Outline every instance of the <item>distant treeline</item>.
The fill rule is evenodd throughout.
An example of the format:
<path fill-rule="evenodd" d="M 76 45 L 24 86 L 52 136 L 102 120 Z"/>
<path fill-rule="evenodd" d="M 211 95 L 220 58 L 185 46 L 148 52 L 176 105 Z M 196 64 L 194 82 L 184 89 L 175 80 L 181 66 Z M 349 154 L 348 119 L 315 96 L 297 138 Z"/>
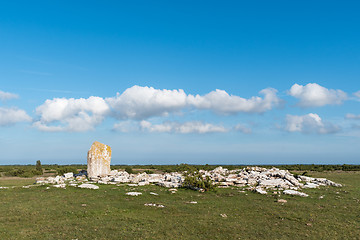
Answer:
<path fill-rule="evenodd" d="M 338 165 L 317 165 L 313 164 L 307 165 L 308 164 L 285 165 L 207 165 L 175 164 L 177 165 L 112 165 L 110 169 L 124 169 L 129 172 L 134 172 L 145 171 L 148 173 L 153 173 L 157 171 L 166 172 L 180 172 L 185 171 L 192 172 L 203 169 L 204 170 L 212 170 L 217 167 L 221 166 L 230 170 L 237 169 L 241 169 L 250 166 L 257 166 L 267 168 L 274 167 L 291 171 L 315 171 L 319 172 L 326 171 L 360 171 L 360 165 L 352 165 L 348 164 Z M 87 165 L 83 164 L 67 165 L 61 165 L 53 164 L 51 165 L 42 165 L 42 170 L 37 169 L 35 165 L 0 165 L 0 176 L 7 176 L 30 177 L 41 175 L 45 173 L 62 175 L 67 172 L 72 172 L 76 173 L 82 169 L 86 170 Z"/>

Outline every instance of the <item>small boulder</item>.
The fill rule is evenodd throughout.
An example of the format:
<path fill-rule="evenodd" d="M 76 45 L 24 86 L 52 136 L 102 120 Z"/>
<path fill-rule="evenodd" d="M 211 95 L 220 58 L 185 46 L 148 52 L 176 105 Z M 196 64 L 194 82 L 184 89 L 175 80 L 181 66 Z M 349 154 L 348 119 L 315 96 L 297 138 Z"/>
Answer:
<path fill-rule="evenodd" d="M 70 173 L 66 173 L 64 174 L 64 178 L 68 180 L 68 179 L 72 179 L 74 176 L 72 172 L 68 172 Z"/>
<path fill-rule="evenodd" d="M 256 187 L 255 192 L 262 194 L 267 194 L 267 192 L 261 188 L 257 188 Z"/>

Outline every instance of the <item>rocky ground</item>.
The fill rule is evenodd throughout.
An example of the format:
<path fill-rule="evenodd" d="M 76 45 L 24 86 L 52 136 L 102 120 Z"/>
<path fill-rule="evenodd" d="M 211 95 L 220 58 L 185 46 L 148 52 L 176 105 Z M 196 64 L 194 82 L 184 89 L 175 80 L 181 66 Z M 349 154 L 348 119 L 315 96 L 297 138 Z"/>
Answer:
<path fill-rule="evenodd" d="M 302 188 L 316 188 L 328 185 L 330 186 L 341 187 L 342 185 L 324 178 L 314 178 L 306 176 L 292 174 L 288 171 L 275 168 L 268 169 L 257 167 L 249 167 L 241 169 L 231 170 L 219 167 L 211 171 L 200 170 L 199 172 L 204 178 L 207 176 L 219 187 L 224 188 L 232 186 L 237 187 L 242 187 L 247 190 L 254 191 L 261 194 L 266 194 L 271 191 L 273 193 L 275 190 L 279 195 L 280 193 L 307 197 L 307 194 L 300 192 Z M 108 176 L 88 179 L 84 176 L 80 176 L 74 177 L 73 173 L 67 173 L 62 176 L 37 178 L 36 184 L 40 185 L 47 184 L 60 188 L 66 188 L 67 186 L 83 188 L 97 189 L 100 187 L 94 184 L 127 184 L 130 186 L 141 186 L 154 184 L 168 188 L 175 188 L 182 187 L 184 180 L 187 175 L 187 172 L 180 173 L 176 172 L 160 174 L 150 174 L 144 173 L 130 174 L 125 171 L 112 170 Z"/>

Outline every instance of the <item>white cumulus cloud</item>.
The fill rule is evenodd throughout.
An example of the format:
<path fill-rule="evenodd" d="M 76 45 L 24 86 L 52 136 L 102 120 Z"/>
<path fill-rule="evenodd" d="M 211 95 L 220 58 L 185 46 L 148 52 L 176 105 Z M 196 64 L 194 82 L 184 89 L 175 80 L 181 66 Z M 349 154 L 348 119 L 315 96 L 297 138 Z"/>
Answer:
<path fill-rule="evenodd" d="M 113 109 L 115 114 L 118 118 L 125 119 L 136 119 L 140 120 L 155 116 L 165 116 L 171 112 L 177 111 L 187 106 L 187 96 L 182 89 L 176 90 L 171 90 L 163 89 L 165 90 L 155 89 L 152 87 L 143 87 L 134 85 L 133 87 L 127 89 L 121 94 L 118 93 L 116 97 L 106 98 L 106 100 Z"/>
<path fill-rule="evenodd" d="M 342 104 L 347 98 L 347 94 L 341 90 L 328 89 L 319 85 L 315 83 L 310 83 L 304 86 L 296 84 L 294 84 L 288 92 L 288 94 L 294 97 L 299 99 L 299 106 L 304 107 L 318 107 L 326 105 L 333 105 Z"/>
<path fill-rule="evenodd" d="M 339 127 L 333 124 L 325 122 L 321 119 L 319 115 L 312 113 L 308 113 L 310 114 L 300 116 L 294 115 L 287 115 L 286 117 L 286 121 L 285 130 L 289 132 L 315 133 L 322 134 L 326 134 L 338 132 L 340 129 Z"/>
<path fill-rule="evenodd" d="M 19 122 L 28 122 L 32 120 L 31 118 L 24 110 L 15 108 L 8 108 L 0 107 L 0 126 L 3 126 L 12 125 Z"/>
<path fill-rule="evenodd" d="M 256 96 L 247 99 L 234 95 L 229 95 L 226 91 L 217 89 L 216 91 L 213 91 L 203 96 L 198 95 L 194 96 L 190 95 L 188 99 L 189 104 L 196 108 L 201 109 L 208 109 L 221 114 L 233 114 L 241 112 L 252 113 L 261 113 L 272 109 L 273 107 L 278 106 L 281 101 L 277 96 L 277 90 L 270 88 L 268 88 L 261 91 L 259 93 L 265 96 L 263 98 Z"/>
<path fill-rule="evenodd" d="M 264 98 L 258 97 L 253 97 L 249 99 L 242 98 L 234 95 L 229 95 L 225 90 L 219 90 L 213 91 L 203 96 L 187 94 L 181 89 L 178 90 L 156 89 L 149 87 L 134 86 L 127 89 L 121 94 L 118 93 L 116 97 L 106 98 L 106 100 L 112 108 L 116 117 L 122 119 L 131 119 L 142 120 L 156 116 L 166 116 L 170 113 L 179 111 L 189 107 L 197 109 L 207 109 L 222 114 L 233 114 L 241 112 L 254 113 L 261 113 L 270 110 L 282 101 L 276 96 L 277 90 L 270 88 L 260 91 L 260 94 L 264 95 Z"/>
<path fill-rule="evenodd" d="M 150 132 L 157 132 L 180 133 L 184 134 L 191 133 L 198 133 L 202 134 L 207 133 L 212 133 L 221 132 L 219 133 L 227 132 L 228 130 L 222 126 L 218 125 L 214 125 L 209 123 L 205 123 L 198 121 L 194 121 L 181 123 L 175 122 L 165 122 L 161 124 L 153 124 L 148 121 L 142 120 L 140 124 L 141 129 L 146 130 Z"/>
<path fill-rule="evenodd" d="M 40 116 L 40 120 L 34 123 L 34 126 L 43 131 L 71 131 L 78 132 L 92 130 L 104 120 L 105 115 L 109 113 L 110 109 L 108 105 L 103 98 L 93 96 L 86 99 L 82 98 L 78 99 L 70 98 L 71 99 L 61 98 L 55 98 L 51 100 L 46 100 L 44 104 L 36 108 L 36 113 Z"/>
<path fill-rule="evenodd" d="M 0 100 L 3 101 L 9 100 L 11 99 L 15 99 L 19 97 L 17 94 L 6 92 L 0 90 Z"/>
<path fill-rule="evenodd" d="M 105 98 L 91 96 L 87 99 L 61 98 L 48 99 L 41 105 L 36 108 L 36 113 L 40 118 L 32 125 L 42 131 L 83 131 L 92 130 L 103 121 L 105 117 L 114 117 L 123 121 L 114 125 L 113 130 L 125 132 L 132 125 L 131 121 L 137 121 L 146 120 L 152 117 L 165 117 L 172 113 L 181 113 L 185 110 L 201 110 L 206 109 L 221 114 L 233 114 L 241 112 L 250 113 L 261 113 L 270 110 L 282 101 L 276 96 L 277 90 L 269 88 L 259 92 L 264 97 L 252 97 L 248 99 L 233 95 L 229 95 L 225 90 L 216 90 L 202 96 L 187 94 L 181 89 L 170 90 L 166 89 L 156 89 L 152 87 L 143 87 L 135 85 L 129 88 L 113 97 Z M 187 131 L 199 132 L 224 131 L 220 127 L 209 124 L 201 124 L 198 122 L 190 122 L 185 124 L 171 124 L 172 131 L 183 133 Z M 164 126 L 152 126 L 152 129 L 169 128 L 170 126 L 165 124 Z M 238 131 L 247 131 L 249 130 L 237 128 Z M 125 124 L 124 121 L 130 121 Z"/>

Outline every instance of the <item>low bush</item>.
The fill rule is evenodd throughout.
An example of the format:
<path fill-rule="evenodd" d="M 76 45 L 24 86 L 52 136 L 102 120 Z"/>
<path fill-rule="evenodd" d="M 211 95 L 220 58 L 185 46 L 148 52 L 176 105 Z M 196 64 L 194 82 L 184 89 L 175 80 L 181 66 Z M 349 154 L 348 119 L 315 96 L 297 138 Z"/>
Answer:
<path fill-rule="evenodd" d="M 23 177 L 29 178 L 38 175 L 42 175 L 42 171 L 39 171 L 35 169 L 23 168 L 15 168 L 5 173 L 6 176 L 10 176 Z"/>
<path fill-rule="evenodd" d="M 210 178 L 209 176 L 204 177 L 200 174 L 195 172 L 188 174 L 185 178 L 183 185 L 183 187 L 188 188 L 194 190 L 205 190 L 203 191 L 215 190 L 216 188 L 216 187 L 213 182 Z"/>
<path fill-rule="evenodd" d="M 132 168 L 133 167 L 127 166 L 126 165 L 125 170 L 126 172 L 130 174 L 134 173 L 134 172 Z"/>

